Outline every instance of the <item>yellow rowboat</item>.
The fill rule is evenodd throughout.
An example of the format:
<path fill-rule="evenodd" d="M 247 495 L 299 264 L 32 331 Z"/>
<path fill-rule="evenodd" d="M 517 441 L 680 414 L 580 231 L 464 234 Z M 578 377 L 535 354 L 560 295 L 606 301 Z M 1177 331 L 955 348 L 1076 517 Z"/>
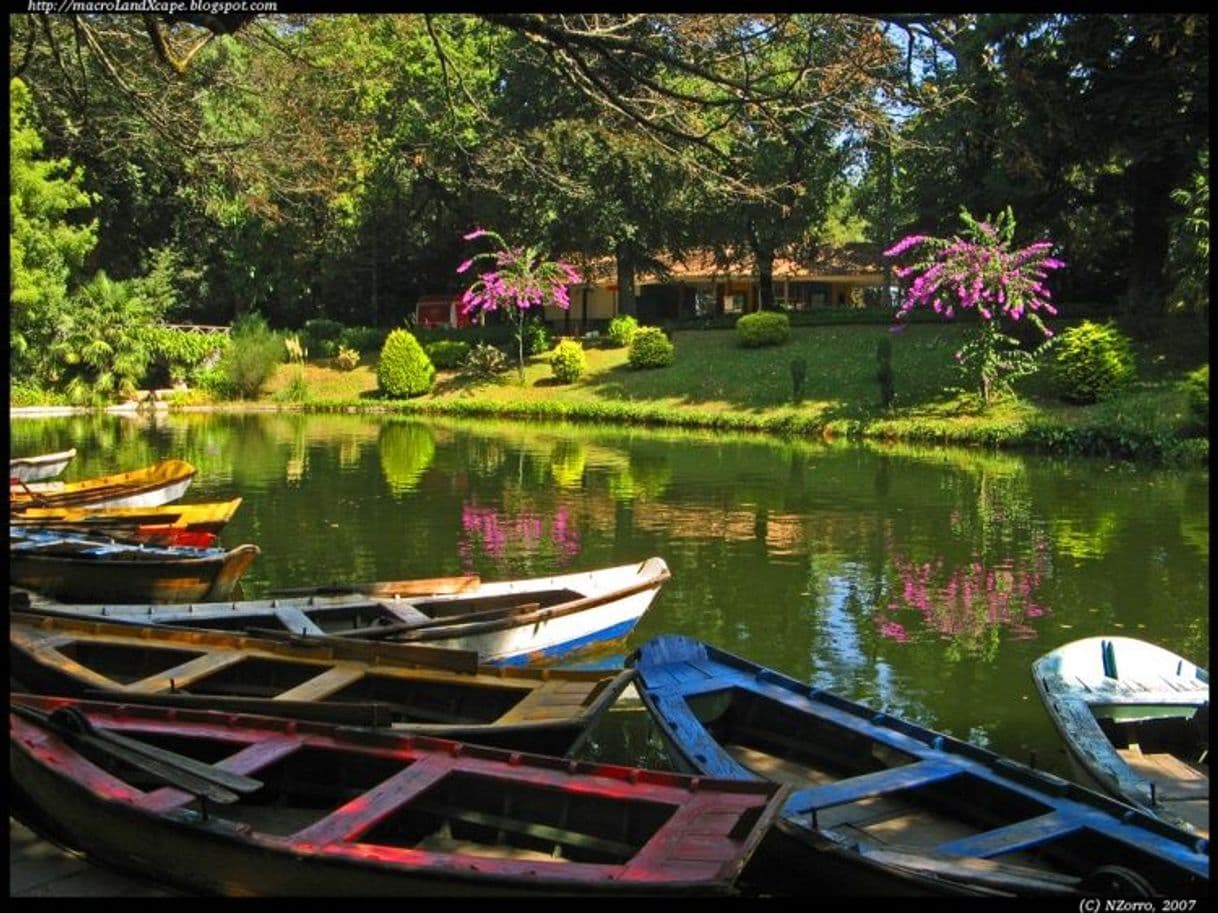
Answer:
<path fill-rule="evenodd" d="M 152 507 L 167 504 L 183 496 L 191 483 L 196 471 L 194 466 L 182 460 L 168 460 L 147 467 L 123 473 L 72 482 L 47 482 L 27 483 L 10 480 L 10 511 L 34 507 L 44 508 L 78 506 L 103 507 Z"/>
<path fill-rule="evenodd" d="M 189 544 L 182 540 L 182 533 L 218 534 L 231 519 L 242 502 L 240 497 L 226 501 L 139 508 L 57 507 L 53 508 L 25 507 L 11 511 L 10 525 L 30 526 L 77 532 L 92 532 L 145 542 L 173 541 L 177 544 Z"/>

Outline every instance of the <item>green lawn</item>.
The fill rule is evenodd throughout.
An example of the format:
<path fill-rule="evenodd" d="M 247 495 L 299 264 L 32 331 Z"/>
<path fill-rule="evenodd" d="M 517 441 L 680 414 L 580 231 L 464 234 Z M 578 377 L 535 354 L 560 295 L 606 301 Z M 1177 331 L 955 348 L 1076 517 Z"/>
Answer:
<path fill-rule="evenodd" d="M 744 350 L 731 330 L 689 331 L 675 333 L 676 361 L 670 368 L 631 370 L 624 349 L 588 348 L 588 371 L 576 384 L 560 385 L 552 378 L 546 354 L 529 358 L 522 385 L 514 368 L 496 382 L 472 385 L 456 374 L 441 372 L 432 393 L 406 401 L 383 401 L 377 396 L 374 366 L 363 364 L 353 372 L 341 372 L 315 364 L 306 369 L 310 405 L 323 408 L 358 404 L 411 411 L 474 415 L 508 415 L 583 419 L 1033 447 L 1135 456 L 1160 456 L 1177 447 L 1187 430 L 1185 401 L 1177 386 L 1186 372 L 1208 360 L 1208 334 L 1198 334 L 1191 323 L 1154 343 L 1139 346 L 1139 381 L 1116 398 L 1094 406 L 1070 406 L 1056 399 L 1046 378 L 1037 374 L 1022 381 L 1017 395 L 983 410 L 972 390 L 965 390 L 951 354 L 960 346 L 962 328 L 955 325 L 913 324 L 897 335 L 880 326 L 795 327 L 787 345 Z M 891 413 L 879 407 L 876 346 L 882 338 L 891 340 L 897 402 Z M 792 402 L 791 362 L 801 357 L 808 365 L 801 402 Z M 273 400 L 293 369 L 284 365 L 266 393 Z"/>

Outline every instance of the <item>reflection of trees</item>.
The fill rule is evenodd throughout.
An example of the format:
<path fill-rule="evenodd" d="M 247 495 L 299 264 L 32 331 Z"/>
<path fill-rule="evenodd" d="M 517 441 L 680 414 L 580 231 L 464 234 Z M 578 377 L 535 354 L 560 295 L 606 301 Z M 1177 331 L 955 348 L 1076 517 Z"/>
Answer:
<path fill-rule="evenodd" d="M 414 490 L 419 479 L 431 464 L 435 455 L 435 441 L 431 432 L 425 425 L 414 422 L 391 422 L 383 426 L 378 443 L 378 448 L 382 472 L 393 495 L 401 495 Z"/>

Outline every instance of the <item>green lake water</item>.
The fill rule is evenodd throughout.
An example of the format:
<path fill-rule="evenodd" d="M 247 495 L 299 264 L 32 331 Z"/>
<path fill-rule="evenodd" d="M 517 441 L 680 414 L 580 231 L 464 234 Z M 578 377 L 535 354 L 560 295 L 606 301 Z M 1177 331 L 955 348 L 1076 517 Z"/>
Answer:
<path fill-rule="evenodd" d="M 11 420 L 13 456 L 79 448 L 66 480 L 138 468 L 163 458 L 185 458 L 200 470 L 184 501 L 245 499 L 221 540 L 225 546 L 254 541 L 263 550 L 242 584 L 251 599 L 283 586 L 478 573 L 485 579 L 544 575 L 663 557 L 674 575 L 632 635 L 598 657 L 608 660 L 663 632 L 688 634 L 791 675 L 997 751 L 1066 775 L 1066 757 L 1034 690 L 1029 668 L 1036 656 L 1087 635 L 1122 634 L 1156 642 L 1209 668 L 1209 478 L 1207 470 L 1173 471 L 1106 462 L 897 445 L 834 445 L 735 435 L 334 414 L 162 414 L 155 417 L 93 416 Z M 609 760 L 660 764 L 656 742 L 642 714 L 613 714 L 588 750 Z"/>

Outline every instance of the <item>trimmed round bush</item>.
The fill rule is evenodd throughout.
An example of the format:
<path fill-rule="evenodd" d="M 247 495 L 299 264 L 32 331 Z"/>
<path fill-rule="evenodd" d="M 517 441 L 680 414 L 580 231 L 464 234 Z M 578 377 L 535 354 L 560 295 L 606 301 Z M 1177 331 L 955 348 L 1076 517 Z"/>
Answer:
<path fill-rule="evenodd" d="M 1052 375 L 1061 399 L 1077 403 L 1093 403 L 1110 395 L 1128 383 L 1135 375 L 1134 357 L 1130 340 L 1113 323 L 1099 324 L 1088 320 L 1061 333 L 1053 349 Z"/>
<path fill-rule="evenodd" d="M 631 315 L 619 315 L 611 320 L 608 325 L 606 335 L 611 347 L 619 348 L 628 346 L 639 326 L 635 317 Z"/>
<path fill-rule="evenodd" d="M 377 379 L 380 390 L 390 397 L 408 397 L 420 395 L 430 390 L 435 376 L 435 367 L 414 336 L 407 330 L 399 328 L 390 332 L 381 352 L 377 367 Z"/>
<path fill-rule="evenodd" d="M 563 339 L 555 348 L 550 360 L 553 376 L 563 383 L 571 383 L 578 379 L 585 371 L 587 365 L 586 356 L 582 346 L 578 341 L 571 339 Z"/>
<path fill-rule="evenodd" d="M 1186 395 L 1189 418 L 1192 426 L 1208 433 L 1209 427 L 1209 379 L 1208 363 L 1187 375 L 1183 385 L 1184 391 Z"/>
<path fill-rule="evenodd" d="M 790 337 L 790 322 L 787 314 L 770 311 L 760 311 L 742 316 L 736 322 L 736 333 L 741 345 L 749 348 L 780 345 L 786 342 Z"/>
<path fill-rule="evenodd" d="M 443 340 L 426 344 L 423 348 L 436 368 L 442 370 L 454 370 L 460 368 L 468 355 L 471 347 L 469 343 L 461 340 Z"/>
<path fill-rule="evenodd" d="M 659 327 L 639 327 L 633 335 L 627 357 L 630 366 L 637 369 L 666 367 L 675 361 L 675 347 Z"/>

